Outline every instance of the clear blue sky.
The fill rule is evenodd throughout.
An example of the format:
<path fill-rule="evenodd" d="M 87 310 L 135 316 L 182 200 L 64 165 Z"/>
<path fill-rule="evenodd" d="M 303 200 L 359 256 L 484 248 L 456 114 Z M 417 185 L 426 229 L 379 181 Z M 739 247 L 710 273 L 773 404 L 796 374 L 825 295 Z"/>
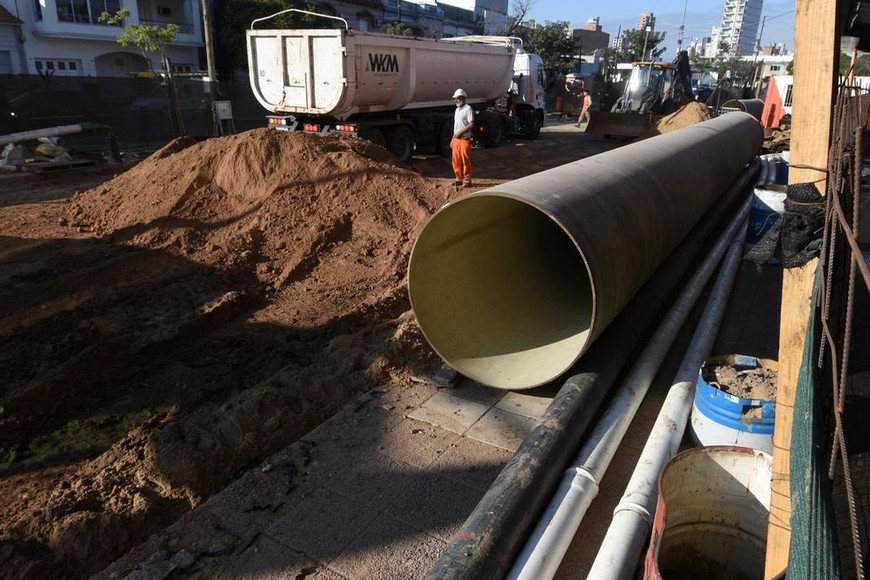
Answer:
<path fill-rule="evenodd" d="M 625 0 L 597 2 L 577 2 L 573 0 L 532 0 L 532 5 L 527 16 L 541 23 L 568 20 L 572 28 L 583 28 L 590 18 L 598 17 L 603 31 L 611 35 L 611 44 L 616 37 L 621 24 L 622 30 L 633 29 L 639 16 L 650 11 L 656 18 L 655 32 L 666 32 L 664 44 L 668 50 L 661 56 L 665 61 L 675 58 L 680 26 L 684 21 L 683 48 L 687 47 L 693 37 L 710 37 L 712 27 L 720 25 L 725 0 Z M 783 0 L 764 0 L 761 18 L 766 17 L 763 32 L 759 23 L 762 46 L 783 42 L 790 53 L 794 48 L 795 1 Z"/>

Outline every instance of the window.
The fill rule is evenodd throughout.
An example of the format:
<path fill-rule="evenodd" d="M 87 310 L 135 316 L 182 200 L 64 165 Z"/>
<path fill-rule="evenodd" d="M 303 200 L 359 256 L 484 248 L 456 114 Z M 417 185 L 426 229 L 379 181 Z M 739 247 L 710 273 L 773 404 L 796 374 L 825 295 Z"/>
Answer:
<path fill-rule="evenodd" d="M 38 22 L 43 20 L 42 10 L 42 6 L 39 0 L 33 0 L 34 6 L 34 11 L 35 17 Z"/>
<path fill-rule="evenodd" d="M 793 85 L 788 85 L 786 88 L 785 96 L 783 100 L 783 107 L 792 107 L 792 91 Z"/>
<path fill-rule="evenodd" d="M 63 76 L 78 76 L 79 64 L 79 60 L 57 59 L 35 59 L 34 64 L 37 72 L 47 72 L 54 75 Z"/>
<path fill-rule="evenodd" d="M 57 0 L 56 10 L 59 22 L 69 22 L 95 24 L 100 24 L 99 17 L 103 11 L 113 14 L 117 12 L 121 6 L 120 0 Z M 39 0 L 35 0 L 38 6 Z"/>
<path fill-rule="evenodd" d="M 771 72 L 775 71 L 779 71 L 781 67 L 778 65 L 772 65 L 770 66 L 770 70 Z"/>
<path fill-rule="evenodd" d="M 98 19 L 101 13 L 104 11 L 110 14 L 114 14 L 121 8 L 121 4 L 120 0 L 89 0 L 89 4 L 91 19 L 91 23 L 98 23 Z"/>
<path fill-rule="evenodd" d="M 157 9 L 157 15 L 167 17 L 171 16 L 171 9 L 168 7 L 162 6 L 158 6 Z"/>

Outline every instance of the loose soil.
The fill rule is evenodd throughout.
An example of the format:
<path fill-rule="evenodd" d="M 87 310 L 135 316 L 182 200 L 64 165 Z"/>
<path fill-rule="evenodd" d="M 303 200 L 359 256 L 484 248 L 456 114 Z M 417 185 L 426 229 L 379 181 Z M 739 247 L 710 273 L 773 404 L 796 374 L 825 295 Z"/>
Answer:
<path fill-rule="evenodd" d="M 776 395 L 777 369 L 762 365 L 752 368 L 724 363 L 716 363 L 704 368 L 704 378 L 711 384 L 723 391 L 740 398 L 754 400 L 775 400 Z"/>
<path fill-rule="evenodd" d="M 456 195 L 448 165 L 442 158 L 421 161 L 436 177 L 427 178 L 399 164 L 383 149 L 359 140 L 277 132 L 264 129 L 197 142 L 180 138 L 133 166 L 104 166 L 68 175 L 0 175 L 0 498 L 0 568 L 5 578 L 81 578 L 90 576 L 174 521 L 270 455 L 292 443 L 362 393 L 387 383 L 413 389 L 415 376 L 433 374 L 440 364 L 414 323 L 405 288 L 406 263 L 417 234 L 434 210 Z M 485 187 L 616 146 L 578 133 L 587 149 L 537 146 L 498 147 L 476 173 Z M 478 160 L 490 152 L 474 151 Z"/>
<path fill-rule="evenodd" d="M 670 132 L 698 123 L 711 119 L 713 116 L 708 108 L 702 103 L 692 101 L 686 104 L 671 114 L 656 118 L 654 122 L 647 133 L 641 136 L 644 138 L 651 137 Z"/>
<path fill-rule="evenodd" d="M 0 351 L 0 496 L 0 561 L 5 577 L 86 577 L 195 506 L 253 464 L 306 433 L 357 394 L 385 381 L 403 382 L 438 365 L 414 325 L 404 287 L 406 263 L 417 230 L 437 208 L 457 193 L 452 188 L 399 167 L 385 150 L 359 140 L 283 133 L 264 129 L 199 143 L 179 138 L 134 167 L 69 199 L 48 187 L 39 194 L 44 204 L 32 205 L 34 189 L 2 195 L 0 288 L 2 347 Z"/>

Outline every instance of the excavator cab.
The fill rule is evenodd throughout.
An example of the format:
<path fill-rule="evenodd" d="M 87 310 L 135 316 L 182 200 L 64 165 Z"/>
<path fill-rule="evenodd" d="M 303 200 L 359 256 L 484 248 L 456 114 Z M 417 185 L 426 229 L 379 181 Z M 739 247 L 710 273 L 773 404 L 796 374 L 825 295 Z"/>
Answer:
<path fill-rule="evenodd" d="M 648 131 L 656 118 L 673 112 L 685 103 L 692 99 L 689 78 L 688 58 L 683 50 L 674 62 L 655 61 L 637 62 L 632 63 L 632 71 L 622 94 L 609 112 L 592 112 L 590 122 L 583 128 L 584 132 L 616 136 L 638 137 Z"/>
<path fill-rule="evenodd" d="M 669 63 L 655 62 L 641 62 L 633 64 L 632 72 L 623 94 L 611 110 L 612 112 L 627 113 L 657 113 L 666 114 L 672 111 L 674 102 L 673 95 L 673 89 L 675 73 L 675 67 Z"/>

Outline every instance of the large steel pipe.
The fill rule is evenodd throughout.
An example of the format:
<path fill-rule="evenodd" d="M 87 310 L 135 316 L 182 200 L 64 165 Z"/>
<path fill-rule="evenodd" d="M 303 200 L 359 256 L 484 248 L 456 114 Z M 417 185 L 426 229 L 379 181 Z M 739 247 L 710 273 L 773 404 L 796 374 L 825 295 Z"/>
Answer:
<path fill-rule="evenodd" d="M 747 113 L 737 112 L 465 196 L 443 206 L 428 222 L 416 240 L 409 263 L 408 284 L 412 307 L 422 330 L 434 350 L 457 371 L 485 385 L 508 389 L 530 388 L 553 380 L 571 367 L 759 151 L 763 136 L 759 122 Z"/>

